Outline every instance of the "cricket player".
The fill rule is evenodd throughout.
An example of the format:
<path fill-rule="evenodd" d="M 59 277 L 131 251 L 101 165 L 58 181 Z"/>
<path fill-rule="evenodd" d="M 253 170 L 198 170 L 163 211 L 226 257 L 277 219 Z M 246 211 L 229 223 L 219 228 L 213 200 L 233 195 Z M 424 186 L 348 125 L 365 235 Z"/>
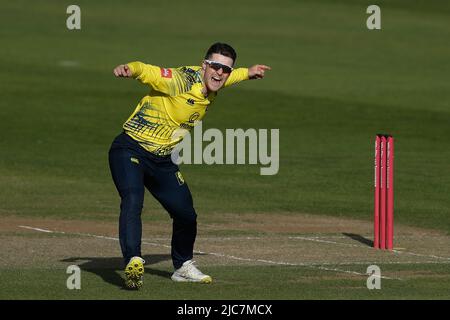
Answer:
<path fill-rule="evenodd" d="M 165 68 L 136 61 L 114 67 L 114 75 L 118 77 L 133 78 L 148 86 L 149 93 L 141 99 L 133 113 L 123 125 L 123 132 L 115 138 L 109 151 L 109 163 L 112 177 L 121 199 L 119 225 L 119 237 L 125 265 L 125 286 L 133 290 L 142 287 L 145 261 L 141 257 L 141 241 L 142 231 L 141 212 L 143 207 L 145 187 L 155 197 L 168 212 L 173 221 L 171 248 L 171 255 L 175 271 L 170 279 L 179 282 L 188 282 L 211 283 L 213 278 L 202 273 L 193 263 L 193 251 L 197 230 L 197 216 L 190 191 L 177 165 L 172 162 L 171 152 L 189 130 L 204 117 L 210 105 L 214 102 L 219 90 L 248 79 L 261 79 L 270 67 L 258 64 L 248 68 L 234 68 L 236 53 L 232 47 L 223 43 L 215 43 L 209 48 L 200 66 L 186 66 L 174 68 Z"/>

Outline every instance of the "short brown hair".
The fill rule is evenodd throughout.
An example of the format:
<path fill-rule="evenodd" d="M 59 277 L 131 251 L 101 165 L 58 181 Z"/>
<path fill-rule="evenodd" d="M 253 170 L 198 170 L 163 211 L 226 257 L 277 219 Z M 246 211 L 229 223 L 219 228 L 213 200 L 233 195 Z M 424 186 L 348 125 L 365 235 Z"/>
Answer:
<path fill-rule="evenodd" d="M 224 55 L 223 56 L 230 57 L 233 61 L 233 65 L 235 63 L 237 56 L 236 51 L 229 45 L 225 43 L 216 42 L 208 50 L 205 56 L 205 59 L 210 59 L 213 53 Z"/>

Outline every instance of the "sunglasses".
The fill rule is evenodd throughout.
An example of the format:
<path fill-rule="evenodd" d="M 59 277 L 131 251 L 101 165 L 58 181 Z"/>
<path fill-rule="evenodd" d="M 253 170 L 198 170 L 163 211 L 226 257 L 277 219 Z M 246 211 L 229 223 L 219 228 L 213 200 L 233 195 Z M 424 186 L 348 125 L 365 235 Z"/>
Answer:
<path fill-rule="evenodd" d="M 205 60 L 205 64 L 206 62 L 210 67 L 216 71 L 222 69 L 224 73 L 231 73 L 233 70 L 233 68 L 229 66 L 222 64 L 218 62 L 209 60 Z"/>

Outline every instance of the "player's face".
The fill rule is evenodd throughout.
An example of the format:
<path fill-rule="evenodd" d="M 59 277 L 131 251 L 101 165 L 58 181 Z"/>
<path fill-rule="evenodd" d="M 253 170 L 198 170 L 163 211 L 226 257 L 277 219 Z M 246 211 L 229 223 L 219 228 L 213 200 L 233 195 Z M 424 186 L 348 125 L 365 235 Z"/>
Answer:
<path fill-rule="evenodd" d="M 224 85 L 230 74 L 232 70 L 233 63 L 233 59 L 229 57 L 224 56 L 220 54 L 215 53 L 208 59 L 203 61 L 204 78 L 204 82 L 208 91 L 211 92 L 215 92 L 219 90 Z"/>

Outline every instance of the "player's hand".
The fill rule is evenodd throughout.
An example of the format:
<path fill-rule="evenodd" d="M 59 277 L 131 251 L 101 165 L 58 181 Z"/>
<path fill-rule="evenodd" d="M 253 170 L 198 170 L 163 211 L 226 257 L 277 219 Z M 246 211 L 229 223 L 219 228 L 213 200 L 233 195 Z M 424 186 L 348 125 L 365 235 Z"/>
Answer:
<path fill-rule="evenodd" d="M 270 70 L 272 69 L 268 66 L 264 65 L 254 65 L 248 69 L 248 73 L 249 79 L 261 79 L 265 76 L 265 72 L 266 70 Z"/>
<path fill-rule="evenodd" d="M 132 73 L 129 67 L 125 64 L 126 65 L 120 65 L 115 68 L 114 71 L 113 71 L 116 77 L 132 77 Z"/>

